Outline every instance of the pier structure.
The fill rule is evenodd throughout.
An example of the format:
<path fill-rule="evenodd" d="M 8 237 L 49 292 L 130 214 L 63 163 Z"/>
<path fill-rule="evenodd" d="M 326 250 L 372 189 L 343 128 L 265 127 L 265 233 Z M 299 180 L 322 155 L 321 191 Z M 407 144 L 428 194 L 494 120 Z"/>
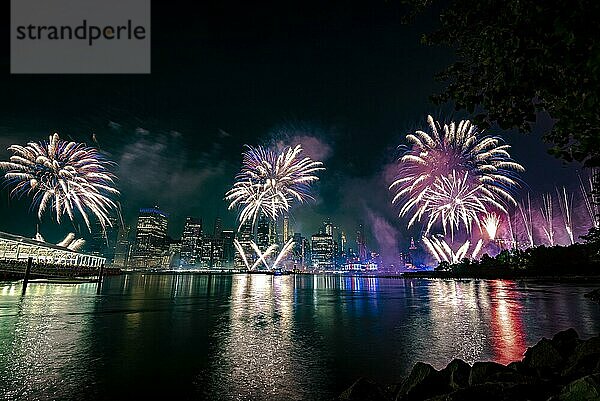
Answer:
<path fill-rule="evenodd" d="M 105 257 L 90 255 L 62 246 L 3 232 L 0 232 L 0 265 L 21 264 L 26 264 L 30 256 L 34 263 L 40 265 L 50 265 L 58 267 L 70 267 L 75 266 L 85 268 L 100 268 L 106 261 Z"/>

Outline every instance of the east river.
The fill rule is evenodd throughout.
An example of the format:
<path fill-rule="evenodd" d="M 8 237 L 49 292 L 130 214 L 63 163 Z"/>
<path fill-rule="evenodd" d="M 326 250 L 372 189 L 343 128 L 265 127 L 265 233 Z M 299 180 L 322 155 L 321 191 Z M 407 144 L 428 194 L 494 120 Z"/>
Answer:
<path fill-rule="evenodd" d="M 21 283 L 0 282 L 0 400 L 139 400 L 150 399 L 199 400 L 329 400 L 362 375 L 384 383 L 395 383 L 419 360 L 440 368 L 456 357 L 467 361 L 490 360 L 506 363 L 520 358 L 528 346 L 563 329 L 574 327 L 583 339 L 600 333 L 600 307 L 582 295 L 600 285 L 598 281 L 577 282 L 393 279 L 298 275 L 283 276 L 251 275 L 151 275 L 136 274 L 107 278 L 99 296 L 95 284 L 65 285 L 30 283 L 25 296 L 21 296 Z"/>

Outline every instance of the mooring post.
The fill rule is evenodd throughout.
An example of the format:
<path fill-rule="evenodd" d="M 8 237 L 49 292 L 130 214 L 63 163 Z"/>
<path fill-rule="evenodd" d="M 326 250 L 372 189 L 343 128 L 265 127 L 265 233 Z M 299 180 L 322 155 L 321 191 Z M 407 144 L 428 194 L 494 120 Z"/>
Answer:
<path fill-rule="evenodd" d="M 29 257 L 28 260 L 23 283 L 22 291 L 22 295 L 25 295 L 31 271 L 33 259 L 32 257 Z"/>
<path fill-rule="evenodd" d="M 100 294 L 102 283 L 103 276 L 104 270 L 104 263 L 102 263 L 100 267 L 99 275 L 98 279 L 97 288 L 97 294 Z"/>

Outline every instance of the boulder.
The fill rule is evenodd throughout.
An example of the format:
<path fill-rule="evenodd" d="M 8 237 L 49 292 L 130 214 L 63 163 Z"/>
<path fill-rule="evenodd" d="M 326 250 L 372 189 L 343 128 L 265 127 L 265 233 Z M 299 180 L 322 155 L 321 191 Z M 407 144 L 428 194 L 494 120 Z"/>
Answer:
<path fill-rule="evenodd" d="M 523 365 L 528 369 L 535 370 L 541 377 L 551 377 L 561 370 L 565 361 L 559 352 L 554 346 L 551 341 L 543 337 L 537 344 L 527 349 L 523 361 Z"/>
<path fill-rule="evenodd" d="M 594 401 L 600 400 L 600 374 L 596 374 L 590 375 L 578 379 L 565 386 L 560 393 L 558 400 L 563 401 Z"/>
<path fill-rule="evenodd" d="M 440 375 L 445 379 L 449 387 L 453 390 L 466 387 L 469 385 L 469 379 L 471 368 L 471 366 L 465 362 L 459 359 L 454 359 L 445 368 L 440 371 Z"/>
<path fill-rule="evenodd" d="M 426 399 L 428 401 L 482 401 L 480 400 L 489 401 L 510 401 L 504 395 L 506 390 L 506 386 L 501 384 L 493 383 L 487 383 L 485 384 L 477 385 L 458 389 L 450 393 Z"/>
<path fill-rule="evenodd" d="M 568 378 L 572 378 L 584 376 L 596 373 L 600 373 L 600 337 L 594 337 L 581 342 L 577 345 L 568 361 L 566 368 L 563 370 L 562 375 Z"/>
<path fill-rule="evenodd" d="M 400 391 L 397 396 L 397 400 L 421 400 L 452 391 L 444 378 L 444 377 L 429 364 L 418 362 L 414 366 L 410 374 L 404 382 Z"/>
<path fill-rule="evenodd" d="M 472 367 L 470 371 L 469 381 L 469 385 L 473 386 L 490 382 L 496 382 L 499 375 L 504 374 L 512 374 L 510 373 L 518 374 L 513 370 L 503 365 L 493 362 L 475 362 Z"/>
<path fill-rule="evenodd" d="M 392 395 L 385 389 L 376 383 L 368 379 L 362 377 L 357 380 L 336 399 L 342 401 L 388 401 L 392 400 Z"/>
<path fill-rule="evenodd" d="M 577 346 L 581 341 L 577 332 L 573 328 L 569 328 L 554 335 L 551 341 L 551 343 L 554 347 L 560 354 L 564 360 L 567 360 L 571 355 Z"/>

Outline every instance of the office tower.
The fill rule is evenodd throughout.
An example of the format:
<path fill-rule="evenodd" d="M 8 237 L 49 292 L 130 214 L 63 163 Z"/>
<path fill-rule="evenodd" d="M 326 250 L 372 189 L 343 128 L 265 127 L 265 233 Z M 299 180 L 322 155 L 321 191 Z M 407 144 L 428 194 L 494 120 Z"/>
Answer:
<path fill-rule="evenodd" d="M 258 246 L 261 250 L 265 250 L 270 244 L 271 238 L 270 219 L 266 217 L 262 216 L 258 219 L 256 238 L 256 242 Z"/>
<path fill-rule="evenodd" d="M 321 270 L 334 269 L 334 245 L 332 236 L 325 233 L 322 230 L 320 233 L 312 235 L 311 240 L 311 248 L 312 266 Z"/>
<path fill-rule="evenodd" d="M 251 243 L 254 239 L 253 229 L 251 221 L 247 221 L 241 225 L 237 234 L 237 239 L 245 255 L 247 260 L 250 265 L 255 262 L 255 257 L 254 252 L 252 248 Z M 244 262 L 242 257 L 236 248 L 234 260 L 234 265 L 238 268 L 245 268 L 247 267 Z"/>
<path fill-rule="evenodd" d="M 91 231 L 90 235 L 86 240 L 85 248 L 90 254 L 105 257 L 108 265 L 114 263 L 115 249 L 119 233 L 119 229 L 121 225 L 120 219 L 116 217 L 112 216 L 109 217 L 110 225 L 102 225 L 98 219 L 91 226 Z"/>
<path fill-rule="evenodd" d="M 329 217 L 323 224 L 325 233 L 326 234 L 333 237 L 333 225 Z"/>
<path fill-rule="evenodd" d="M 201 254 L 202 230 L 202 220 L 198 218 L 187 217 L 185 223 L 181 239 L 181 264 L 184 266 L 192 266 L 199 262 L 200 252 Z"/>
<path fill-rule="evenodd" d="M 166 242 L 167 237 L 168 215 L 160 210 L 156 207 L 152 208 L 146 208 L 140 209 L 138 217 L 136 232 L 135 246 L 132 258 L 132 267 L 137 268 L 155 268 L 162 266 L 162 257 L 168 250 L 168 245 Z"/>
<path fill-rule="evenodd" d="M 215 219 L 213 233 L 213 237 L 216 238 L 221 238 L 222 232 L 223 230 L 222 221 L 220 217 L 216 217 Z"/>
<path fill-rule="evenodd" d="M 233 230 L 222 230 L 223 250 L 223 261 L 227 267 L 231 267 L 233 264 L 235 255 L 234 240 L 235 238 Z"/>
<path fill-rule="evenodd" d="M 130 240 L 131 230 L 131 226 L 125 227 L 120 227 L 117 241 L 115 247 L 115 251 L 113 264 L 118 267 L 124 268 L 127 267 L 129 261 L 131 250 L 131 244 Z"/>
<path fill-rule="evenodd" d="M 356 238 L 358 257 L 360 262 L 365 262 L 367 259 L 367 252 L 366 241 L 363 224 L 362 223 L 358 225 L 358 226 L 356 234 Z"/>
<path fill-rule="evenodd" d="M 282 228 L 283 234 L 283 242 L 285 245 L 290 238 L 290 233 L 289 216 L 285 215 L 283 219 L 283 230 Z"/>

